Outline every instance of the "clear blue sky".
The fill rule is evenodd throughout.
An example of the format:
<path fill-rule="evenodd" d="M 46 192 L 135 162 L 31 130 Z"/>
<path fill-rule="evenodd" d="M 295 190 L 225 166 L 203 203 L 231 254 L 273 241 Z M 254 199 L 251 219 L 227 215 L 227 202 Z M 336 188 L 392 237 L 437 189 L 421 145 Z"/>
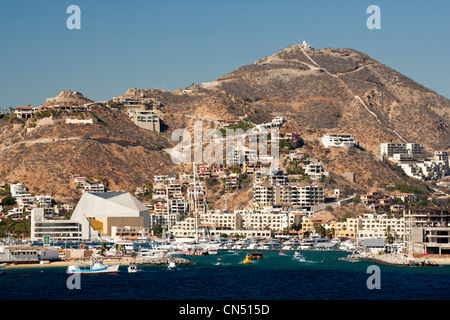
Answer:
<path fill-rule="evenodd" d="M 333 0 L 328 1 L 272 0 L 169 0 L 151 1 L 131 0 L 127 1 L 73 0 L 0 0 L 0 108 L 31 104 L 38 105 L 63 90 L 75 90 L 94 100 L 105 100 L 121 94 L 130 88 L 161 88 L 171 90 L 213 80 L 238 68 L 275 52 L 285 47 L 305 40 L 315 47 L 352 48 L 363 52 L 450 99 L 450 0 L 423 1 Z M 381 10 L 381 30 L 369 30 L 366 26 L 367 6 L 377 4 Z M 73 4 L 81 8 L 81 30 L 70 30 L 66 27 L 67 7 Z"/>

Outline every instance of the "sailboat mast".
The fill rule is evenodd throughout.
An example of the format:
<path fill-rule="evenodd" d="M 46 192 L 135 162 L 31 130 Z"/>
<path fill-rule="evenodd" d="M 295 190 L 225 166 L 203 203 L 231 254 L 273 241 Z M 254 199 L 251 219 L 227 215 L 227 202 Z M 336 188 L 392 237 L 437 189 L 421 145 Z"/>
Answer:
<path fill-rule="evenodd" d="M 196 176 L 196 170 L 195 163 L 193 163 L 194 184 L 194 205 L 195 223 L 195 241 L 198 242 L 198 219 L 197 202 L 197 195 Z"/>
<path fill-rule="evenodd" d="M 167 215 L 167 229 L 169 232 L 170 228 L 170 215 L 169 198 L 168 187 L 166 183 L 166 199 Z"/>

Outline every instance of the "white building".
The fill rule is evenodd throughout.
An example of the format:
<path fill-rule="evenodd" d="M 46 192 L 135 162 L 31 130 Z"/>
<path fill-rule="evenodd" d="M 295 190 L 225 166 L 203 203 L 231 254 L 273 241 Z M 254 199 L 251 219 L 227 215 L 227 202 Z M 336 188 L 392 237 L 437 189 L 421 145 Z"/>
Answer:
<path fill-rule="evenodd" d="M 394 155 L 399 154 L 412 157 L 416 159 L 420 159 L 424 157 L 424 145 L 419 143 L 380 143 L 380 152 L 381 156 L 384 156 L 394 161 Z"/>
<path fill-rule="evenodd" d="M 84 185 L 84 192 L 91 192 L 95 193 L 104 192 L 105 190 L 104 184 L 102 183 L 90 184 L 92 183 L 86 182 Z"/>
<path fill-rule="evenodd" d="M 19 183 L 17 184 L 12 184 L 10 187 L 11 196 L 15 198 L 20 197 L 27 197 L 31 196 L 24 184 Z"/>
<path fill-rule="evenodd" d="M 353 136 L 349 134 L 345 133 L 327 133 L 329 134 L 325 134 L 322 138 L 322 142 L 326 148 L 333 147 L 353 147 L 357 145 L 357 142 Z"/>
<path fill-rule="evenodd" d="M 100 193 L 84 193 L 73 212 L 70 221 L 81 223 L 82 239 L 88 240 L 97 239 L 103 236 L 107 237 L 111 235 L 111 226 L 117 226 L 121 227 L 125 226 L 138 227 L 149 227 L 149 209 L 128 192 L 102 192 Z"/>
<path fill-rule="evenodd" d="M 128 109 L 128 115 L 133 122 L 140 127 L 158 132 L 160 132 L 160 111 L 155 109 L 151 109 L 146 105 L 142 105 L 141 109 Z"/>
<path fill-rule="evenodd" d="M 34 208 L 31 212 L 31 241 L 43 241 L 44 237 L 48 237 L 52 242 L 69 241 L 73 241 L 90 240 L 82 237 L 82 225 L 79 221 L 65 220 L 49 220 L 45 219 L 44 208 Z"/>
<path fill-rule="evenodd" d="M 399 239 L 404 237 L 405 233 L 405 221 L 403 217 L 399 218 L 396 218 L 395 215 L 386 213 L 381 214 L 373 213 L 369 213 L 359 217 L 357 233 L 356 232 L 357 239 L 373 239 L 371 238 L 386 239 L 386 233 L 389 227 L 391 233 L 394 237 Z"/>

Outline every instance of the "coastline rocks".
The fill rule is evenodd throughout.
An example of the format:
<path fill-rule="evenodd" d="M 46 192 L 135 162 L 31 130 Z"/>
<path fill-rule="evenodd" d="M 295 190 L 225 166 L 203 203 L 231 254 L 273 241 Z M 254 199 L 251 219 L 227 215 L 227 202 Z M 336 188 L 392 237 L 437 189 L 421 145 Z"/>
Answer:
<path fill-rule="evenodd" d="M 175 264 L 180 265 L 192 265 L 196 264 L 184 258 L 165 256 L 155 256 L 153 257 L 136 257 L 136 264 L 143 265 L 167 265 L 171 262 L 175 262 Z"/>

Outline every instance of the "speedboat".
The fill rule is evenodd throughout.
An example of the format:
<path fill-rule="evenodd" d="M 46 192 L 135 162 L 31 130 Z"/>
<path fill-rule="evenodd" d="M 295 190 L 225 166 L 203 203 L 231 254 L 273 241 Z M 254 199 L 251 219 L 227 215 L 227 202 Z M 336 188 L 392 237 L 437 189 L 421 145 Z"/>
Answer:
<path fill-rule="evenodd" d="M 293 259 L 301 261 L 305 261 L 305 259 L 299 252 L 295 252 L 294 255 Z"/>
<path fill-rule="evenodd" d="M 101 261 L 94 262 L 93 264 L 89 264 L 80 262 L 76 262 L 84 265 L 88 267 L 89 268 L 81 268 L 77 265 L 70 265 L 67 269 L 67 273 L 70 274 L 88 274 L 109 273 L 118 273 L 120 264 L 113 265 L 109 265 L 105 264 Z"/>
<path fill-rule="evenodd" d="M 263 254 L 260 252 L 254 252 L 250 254 L 249 255 L 252 260 L 262 259 L 263 258 Z"/>

